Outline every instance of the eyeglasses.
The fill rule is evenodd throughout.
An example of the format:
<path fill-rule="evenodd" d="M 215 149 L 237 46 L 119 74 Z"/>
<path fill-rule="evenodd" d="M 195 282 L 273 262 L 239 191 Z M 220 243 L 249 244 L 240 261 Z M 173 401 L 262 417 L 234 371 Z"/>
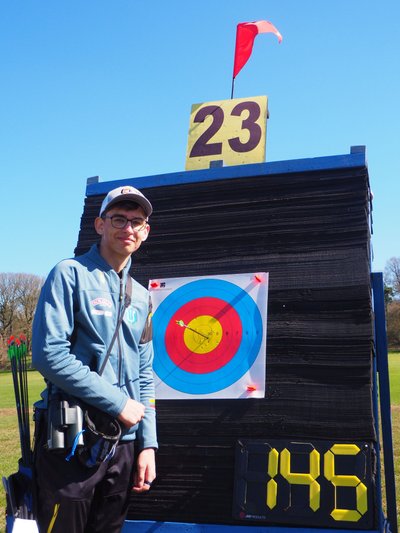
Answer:
<path fill-rule="evenodd" d="M 135 218 L 129 219 L 123 215 L 113 215 L 111 216 L 105 215 L 101 218 L 109 218 L 111 221 L 111 225 L 116 229 L 124 229 L 129 223 L 133 229 L 137 231 L 141 231 L 145 229 L 147 225 L 148 220 L 141 218 Z"/>

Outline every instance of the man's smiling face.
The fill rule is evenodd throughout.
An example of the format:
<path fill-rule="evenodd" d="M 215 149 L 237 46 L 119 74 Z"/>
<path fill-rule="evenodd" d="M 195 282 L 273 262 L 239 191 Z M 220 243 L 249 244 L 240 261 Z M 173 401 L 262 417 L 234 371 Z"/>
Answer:
<path fill-rule="evenodd" d="M 141 207 L 136 207 L 132 209 L 116 205 L 106 212 L 102 217 L 98 217 L 95 221 L 95 228 L 97 232 L 101 236 L 100 251 L 102 256 L 113 266 L 116 261 L 120 263 L 126 262 L 131 254 L 135 252 L 147 238 L 149 233 L 150 227 L 147 221 L 144 211 Z M 126 221 L 125 227 L 119 227 L 124 225 Z"/>

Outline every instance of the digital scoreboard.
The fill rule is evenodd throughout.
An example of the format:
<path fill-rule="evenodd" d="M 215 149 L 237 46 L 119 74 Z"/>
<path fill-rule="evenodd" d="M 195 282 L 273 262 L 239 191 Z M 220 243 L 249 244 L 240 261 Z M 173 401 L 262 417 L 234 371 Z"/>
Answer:
<path fill-rule="evenodd" d="M 235 518 L 244 521 L 318 527 L 356 529 L 372 529 L 374 525 L 374 504 L 373 496 L 375 490 L 372 473 L 375 467 L 373 444 L 367 442 L 347 443 L 327 441 L 293 441 L 268 439 L 238 441 L 236 457 L 234 503 L 233 510 Z"/>

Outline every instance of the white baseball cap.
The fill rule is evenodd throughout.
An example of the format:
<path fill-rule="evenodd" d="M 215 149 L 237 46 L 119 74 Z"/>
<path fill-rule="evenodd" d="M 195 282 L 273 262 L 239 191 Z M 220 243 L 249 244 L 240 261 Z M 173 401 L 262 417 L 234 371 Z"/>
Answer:
<path fill-rule="evenodd" d="M 124 187 L 119 187 L 112 190 L 107 194 L 103 201 L 100 209 L 99 216 L 101 217 L 105 210 L 109 208 L 116 203 L 122 201 L 131 201 L 136 203 L 140 205 L 143 209 L 147 217 L 149 217 L 153 210 L 152 206 L 148 199 L 137 189 L 131 186 L 122 186 Z"/>

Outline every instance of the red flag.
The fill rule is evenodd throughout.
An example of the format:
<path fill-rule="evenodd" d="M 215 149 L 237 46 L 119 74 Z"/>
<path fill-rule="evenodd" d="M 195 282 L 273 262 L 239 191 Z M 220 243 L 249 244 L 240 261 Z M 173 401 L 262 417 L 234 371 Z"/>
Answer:
<path fill-rule="evenodd" d="M 240 23 L 237 26 L 236 40 L 233 75 L 234 79 L 248 60 L 251 54 L 255 37 L 260 33 L 266 33 L 270 32 L 275 34 L 277 37 L 280 44 L 282 40 L 282 36 L 275 26 L 270 22 L 264 20 L 260 21 Z"/>

